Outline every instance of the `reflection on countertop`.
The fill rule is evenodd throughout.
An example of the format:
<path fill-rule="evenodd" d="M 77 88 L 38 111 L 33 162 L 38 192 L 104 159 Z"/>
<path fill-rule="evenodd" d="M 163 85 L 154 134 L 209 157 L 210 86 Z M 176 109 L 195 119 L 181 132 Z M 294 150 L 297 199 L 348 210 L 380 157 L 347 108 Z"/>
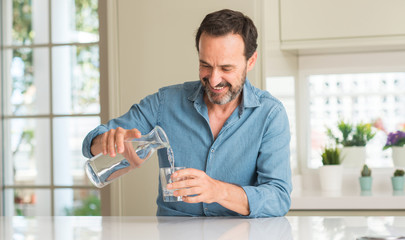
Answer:
<path fill-rule="evenodd" d="M 0 217 L 0 239 L 39 239 L 43 240 L 54 239 L 62 240 L 81 239 L 115 239 L 119 240 L 134 239 L 160 239 L 164 240 L 174 239 L 178 240 L 187 239 L 276 239 L 354 239 L 364 236 L 405 236 L 405 217 L 319 217 L 315 216 L 307 217 L 298 216 L 294 217 L 286 217 L 250 219 L 246 218 L 210 217 Z"/>

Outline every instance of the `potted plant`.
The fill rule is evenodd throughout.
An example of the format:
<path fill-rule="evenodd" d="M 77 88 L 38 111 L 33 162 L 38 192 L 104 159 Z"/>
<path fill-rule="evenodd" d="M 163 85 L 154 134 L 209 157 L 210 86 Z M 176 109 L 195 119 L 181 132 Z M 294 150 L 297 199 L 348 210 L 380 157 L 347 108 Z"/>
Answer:
<path fill-rule="evenodd" d="M 321 154 L 323 166 L 319 170 L 321 189 L 324 192 L 341 192 L 342 174 L 342 166 L 340 165 L 341 161 L 340 156 L 340 149 L 336 147 L 325 147 Z"/>
<path fill-rule="evenodd" d="M 394 192 L 395 191 L 403 191 L 404 189 L 404 170 L 400 169 L 396 169 L 394 173 L 393 177 L 391 177 L 392 184 Z"/>
<path fill-rule="evenodd" d="M 361 172 L 361 177 L 360 175 L 359 179 L 361 190 L 362 192 L 367 191 L 371 191 L 372 187 L 372 180 L 371 173 L 371 169 L 365 164 Z"/>
<path fill-rule="evenodd" d="M 391 148 L 392 150 L 392 157 L 394 164 L 395 167 L 405 167 L 405 132 L 403 131 L 395 131 L 397 132 L 392 132 L 388 134 L 387 141 L 384 147 L 382 148 L 385 150 Z"/>
<path fill-rule="evenodd" d="M 374 137 L 376 133 L 372 130 L 372 125 L 368 123 L 361 123 L 354 125 L 342 120 L 338 122 L 337 127 L 338 130 L 335 134 L 329 127 L 327 130 L 327 135 L 336 142 L 337 145 L 341 145 L 343 147 L 341 153 L 342 157 L 346 160 L 342 164 L 346 167 L 362 167 L 365 163 L 366 155 L 366 151 L 365 147 L 368 142 Z"/>

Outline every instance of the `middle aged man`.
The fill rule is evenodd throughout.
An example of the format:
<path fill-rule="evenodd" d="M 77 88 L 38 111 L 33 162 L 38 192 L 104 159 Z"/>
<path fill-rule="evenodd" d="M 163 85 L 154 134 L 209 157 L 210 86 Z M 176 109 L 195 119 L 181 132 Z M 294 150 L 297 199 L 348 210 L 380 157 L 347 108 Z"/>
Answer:
<path fill-rule="evenodd" d="M 176 166 L 185 166 L 186 169 L 178 171 L 174 174 L 187 180 L 172 183 L 168 188 L 177 189 L 174 195 L 183 197 L 183 202 L 163 202 L 161 189 L 157 201 L 157 215 L 184 216 L 241 216 L 258 217 L 281 216 L 286 214 L 290 208 L 291 174 L 289 162 L 290 152 L 289 148 L 290 136 L 288 119 L 284 108 L 281 103 L 267 92 L 253 87 L 247 79 L 245 74 L 254 68 L 257 57 L 257 30 L 250 18 L 239 12 L 226 9 L 208 14 L 202 22 L 196 35 L 196 43 L 199 59 L 199 81 L 192 82 L 161 88 L 157 93 L 147 96 L 139 104 L 134 104 L 126 114 L 99 126 L 88 134 L 83 143 L 83 154 L 88 158 L 100 153 L 116 156 L 116 151 L 123 154 L 127 151 L 123 143 L 125 139 L 137 137 L 150 131 L 157 125 L 161 126 L 166 132 L 173 150 Z M 165 150 L 158 150 L 159 167 L 168 167 L 167 154 Z"/>

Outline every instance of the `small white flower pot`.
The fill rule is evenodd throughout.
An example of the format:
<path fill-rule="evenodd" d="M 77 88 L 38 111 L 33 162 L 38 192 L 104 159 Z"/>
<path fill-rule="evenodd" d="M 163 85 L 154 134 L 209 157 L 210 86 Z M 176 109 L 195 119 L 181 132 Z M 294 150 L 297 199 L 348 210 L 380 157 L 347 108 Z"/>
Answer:
<path fill-rule="evenodd" d="M 405 146 L 401 147 L 396 146 L 392 147 L 392 156 L 393 162 L 395 167 L 405 167 Z"/>
<path fill-rule="evenodd" d="M 319 172 L 321 188 L 322 192 L 341 192 L 342 181 L 342 177 L 343 169 L 342 165 L 326 165 L 319 168 Z"/>
<path fill-rule="evenodd" d="M 353 146 L 351 147 L 343 147 L 341 151 L 341 153 L 342 165 L 346 168 L 362 168 L 365 163 L 366 157 L 366 148 L 363 146 Z"/>

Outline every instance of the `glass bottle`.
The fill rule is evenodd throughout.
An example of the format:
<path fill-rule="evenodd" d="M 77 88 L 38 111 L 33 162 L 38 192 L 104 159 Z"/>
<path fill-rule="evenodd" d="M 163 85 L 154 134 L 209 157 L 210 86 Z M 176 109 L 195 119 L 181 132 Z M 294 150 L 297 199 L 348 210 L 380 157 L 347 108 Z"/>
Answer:
<path fill-rule="evenodd" d="M 157 149 L 164 148 L 168 148 L 168 152 L 172 153 L 170 146 L 169 141 L 165 132 L 160 126 L 157 126 L 147 134 L 137 138 L 126 140 L 124 143 L 125 150 L 123 154 L 119 154 L 117 153 L 115 157 L 101 153 L 86 161 L 85 166 L 85 170 L 87 175 L 90 180 L 96 187 L 101 188 L 107 185 L 116 179 L 136 168 L 139 168 Z M 171 156 L 169 156 L 169 160 L 171 160 Z"/>

